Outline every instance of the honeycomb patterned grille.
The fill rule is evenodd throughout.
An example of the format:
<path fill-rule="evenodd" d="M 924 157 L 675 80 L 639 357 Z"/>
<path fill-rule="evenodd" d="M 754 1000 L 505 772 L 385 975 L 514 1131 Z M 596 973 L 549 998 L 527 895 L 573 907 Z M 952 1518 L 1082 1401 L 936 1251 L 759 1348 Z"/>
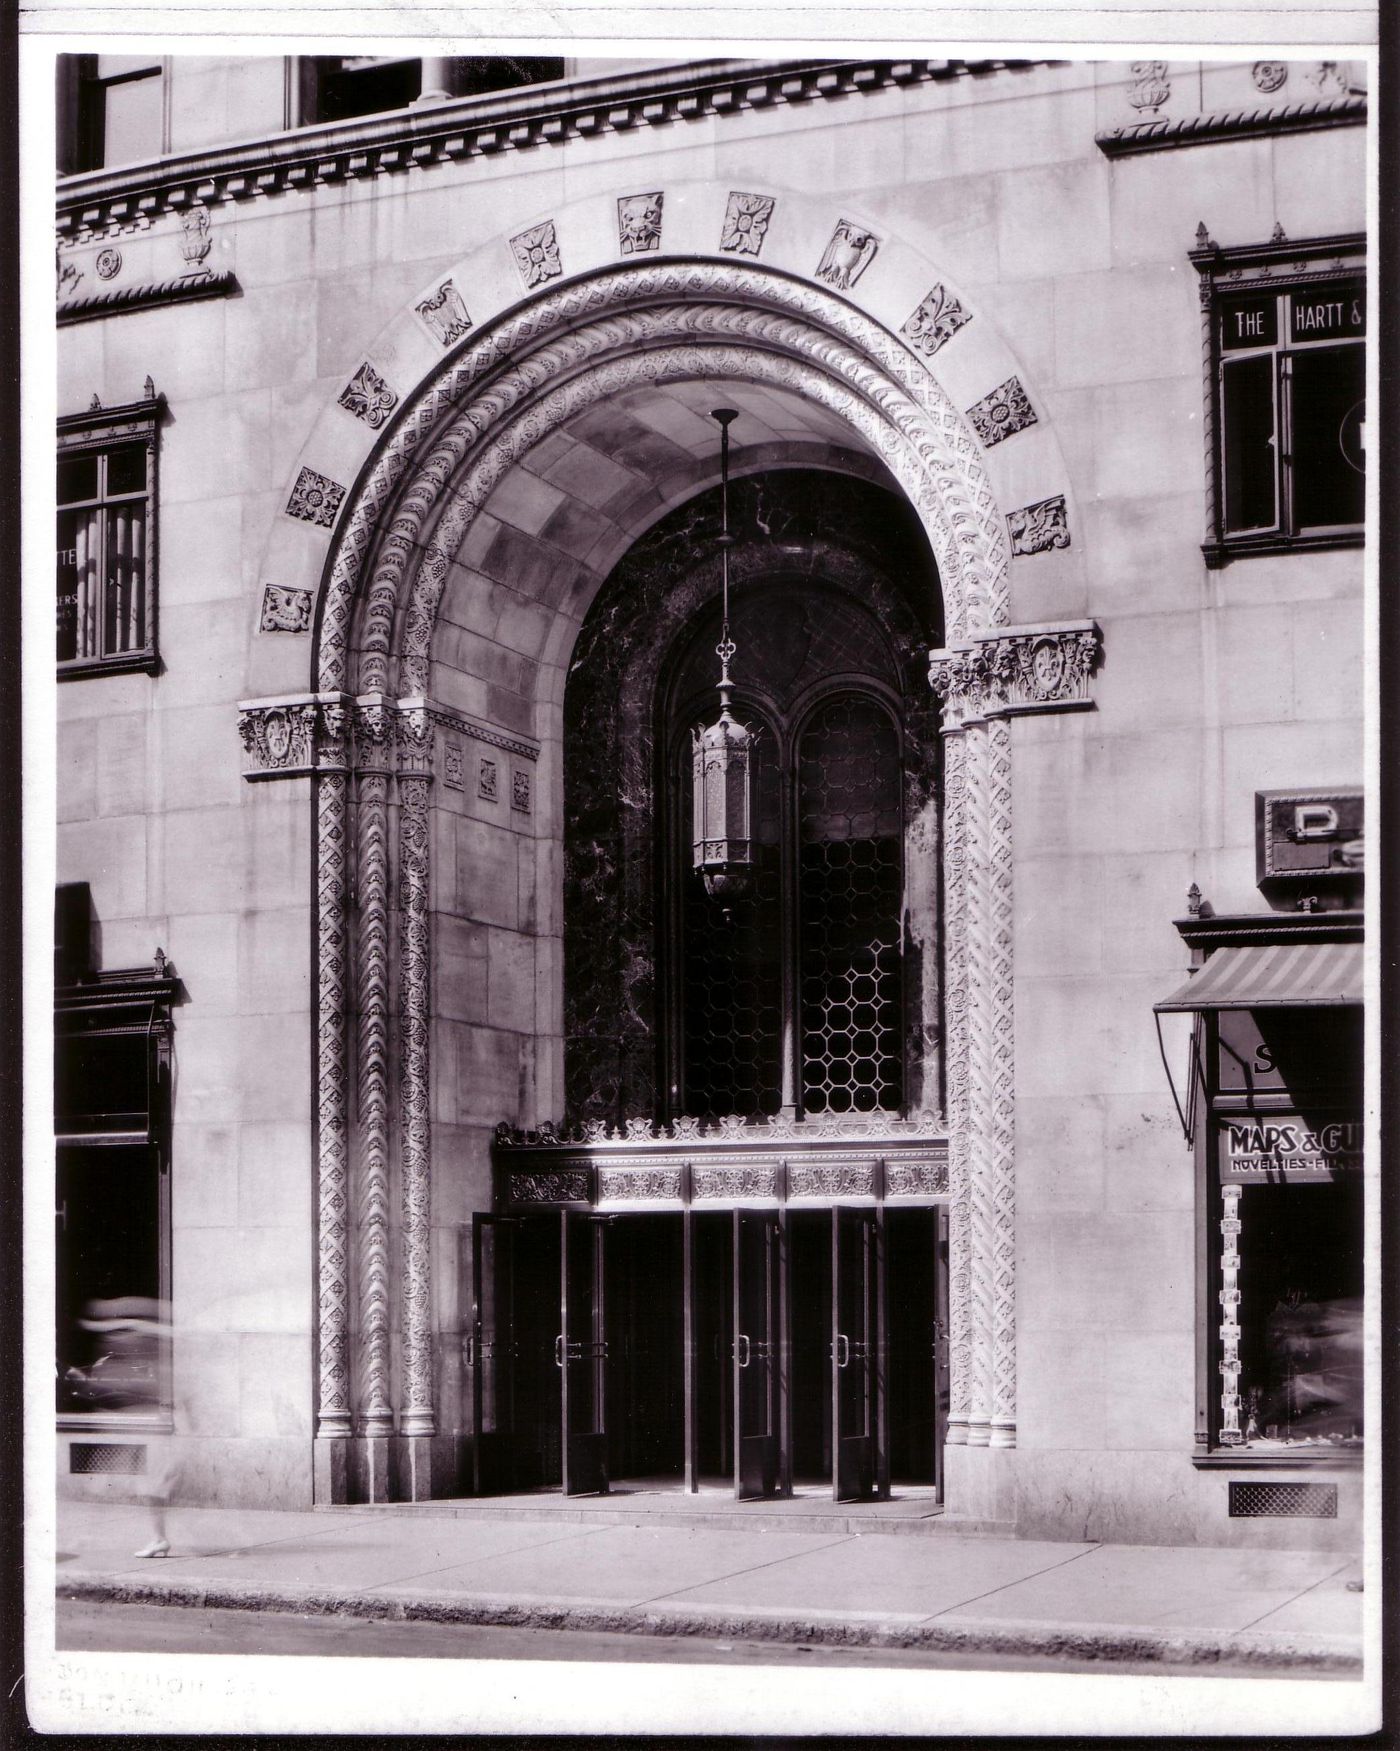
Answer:
<path fill-rule="evenodd" d="M 1333 1484 L 1278 1482 L 1230 1482 L 1229 1487 L 1229 1517 L 1292 1517 L 1332 1519 L 1337 1518 L 1337 1487 Z"/>
<path fill-rule="evenodd" d="M 781 1104 L 782 923 L 781 878 L 778 845 L 778 791 L 775 738 L 763 731 L 755 747 L 753 771 L 753 823 L 758 844 L 754 891 L 723 908 L 707 895 L 699 876 L 688 870 L 683 884 L 685 1112 L 700 1117 L 740 1116 L 748 1118 L 777 1113 Z M 691 843 L 691 822 L 687 811 L 686 852 Z"/>
<path fill-rule="evenodd" d="M 70 1475 L 140 1475 L 146 1471 L 146 1445 L 134 1443 L 87 1443 L 73 1442 L 69 1449 Z"/>
<path fill-rule="evenodd" d="M 798 764 L 800 860 L 799 864 L 800 1008 L 803 1106 L 814 1114 L 898 1109 L 903 1099 L 900 942 L 901 889 L 899 759 L 894 729 L 883 712 L 869 701 L 842 696 L 821 707 L 802 736 Z"/>

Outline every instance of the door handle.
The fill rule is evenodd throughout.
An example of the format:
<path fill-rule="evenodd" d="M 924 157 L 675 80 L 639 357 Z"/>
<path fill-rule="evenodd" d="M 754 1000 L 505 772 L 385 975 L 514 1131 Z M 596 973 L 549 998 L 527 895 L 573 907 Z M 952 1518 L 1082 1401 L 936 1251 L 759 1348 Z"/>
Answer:
<path fill-rule="evenodd" d="M 474 1332 L 470 1332 L 466 1335 L 465 1344 L 465 1363 L 467 1367 L 474 1367 L 476 1359 L 476 1341 Z"/>
<path fill-rule="evenodd" d="M 749 1336 L 741 1332 L 736 1338 L 736 1363 L 740 1369 L 746 1368 L 750 1365 L 751 1357 L 751 1346 Z M 738 1347 L 742 1345 L 742 1355 Z"/>
<path fill-rule="evenodd" d="M 564 1366 L 564 1347 L 565 1341 L 562 1333 L 556 1336 L 554 1344 L 554 1357 L 555 1365 L 561 1370 Z"/>
<path fill-rule="evenodd" d="M 835 1343 L 833 1347 L 835 1366 L 839 1369 L 845 1369 L 850 1363 L 850 1343 L 847 1334 L 837 1332 L 835 1339 Z"/>

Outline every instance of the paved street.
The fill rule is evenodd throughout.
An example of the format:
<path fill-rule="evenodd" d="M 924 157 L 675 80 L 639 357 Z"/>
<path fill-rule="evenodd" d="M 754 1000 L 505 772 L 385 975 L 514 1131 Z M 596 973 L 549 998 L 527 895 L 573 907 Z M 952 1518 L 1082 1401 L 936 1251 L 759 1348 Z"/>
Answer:
<path fill-rule="evenodd" d="M 1364 1596 L 1349 1588 L 1361 1569 L 1344 1551 L 1156 1547 L 1056 1542 L 962 1533 L 927 1519 L 919 1530 L 894 1518 L 858 1529 L 842 1515 L 742 1526 L 675 1523 L 642 1507 L 593 1519 L 515 1509 L 514 1515 L 360 1509 L 299 1513 L 175 1508 L 169 1516 L 170 1557 L 147 1562 L 133 1555 L 149 1534 L 139 1507 L 61 1503 L 55 1580 L 61 1601 L 196 1610 L 250 1613 L 264 1626 L 317 1619 L 375 1620 L 385 1633 L 446 1629 L 445 1648 L 460 1656 L 464 1630 L 496 1629 L 646 1639 L 871 1649 L 879 1658 L 909 1650 L 971 1664 L 992 1656 L 1034 1660 L 1153 1663 L 1157 1668 L 1250 1665 L 1288 1676 L 1358 1671 Z M 303 1631 L 333 1641 L 322 1623 Z"/>
<path fill-rule="evenodd" d="M 482 1660 L 530 1660 L 748 1666 L 966 1670 L 1151 1675 L 1191 1670 L 1158 1662 L 1089 1660 L 983 1653 L 973 1659 L 935 1649 L 855 1647 L 566 1630 L 558 1631 L 485 1625 L 386 1622 L 372 1619 L 60 1600 L 57 1611 L 56 1645 L 59 1651 L 173 1653 Z M 1220 1663 L 1204 1674 L 1216 1678 L 1270 1678 L 1272 1672 L 1240 1663 Z"/>

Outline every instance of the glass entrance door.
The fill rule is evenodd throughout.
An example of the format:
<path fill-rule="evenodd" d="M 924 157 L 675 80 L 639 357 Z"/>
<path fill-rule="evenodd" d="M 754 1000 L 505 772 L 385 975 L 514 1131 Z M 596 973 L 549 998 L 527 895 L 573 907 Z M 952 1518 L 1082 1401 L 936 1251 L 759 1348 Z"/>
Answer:
<path fill-rule="evenodd" d="M 553 1362 L 560 1253 L 559 1218 L 543 1214 L 524 1218 L 476 1215 L 472 1226 L 473 1308 L 465 1351 L 473 1416 L 472 1469 L 474 1491 L 489 1494 L 557 1486 L 560 1473 L 560 1394 Z"/>
<path fill-rule="evenodd" d="M 887 1317 L 884 1306 L 885 1292 L 883 1235 L 880 1214 L 875 1209 L 835 1207 L 832 1211 L 832 1336 L 833 1498 L 838 1501 L 869 1500 L 889 1494 L 887 1414 Z"/>
<path fill-rule="evenodd" d="M 560 1330 L 556 1339 L 555 1358 L 560 1375 L 563 1464 L 562 1486 L 564 1495 L 599 1494 L 608 1492 L 605 1373 L 607 1362 L 604 1261 L 604 1219 L 571 1212 L 561 1213 Z"/>
<path fill-rule="evenodd" d="M 783 1366 L 785 1312 L 781 1225 L 777 1213 L 736 1210 L 733 1214 L 733 1352 L 734 1494 L 739 1500 L 773 1496 L 787 1489 L 786 1460 L 789 1444 L 783 1433 L 786 1405 Z"/>

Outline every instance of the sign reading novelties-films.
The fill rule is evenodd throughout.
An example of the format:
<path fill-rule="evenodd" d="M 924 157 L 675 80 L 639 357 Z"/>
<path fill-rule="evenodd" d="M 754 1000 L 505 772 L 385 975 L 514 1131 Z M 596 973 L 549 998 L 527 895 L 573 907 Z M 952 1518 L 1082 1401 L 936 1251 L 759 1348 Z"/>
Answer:
<path fill-rule="evenodd" d="M 1221 1172 L 1224 1182 L 1263 1184 L 1298 1182 L 1329 1183 L 1362 1170 L 1362 1122 L 1358 1119 L 1336 1119 L 1311 1122 L 1294 1113 L 1272 1113 L 1266 1116 L 1250 1116 L 1225 1121 L 1222 1126 Z"/>

